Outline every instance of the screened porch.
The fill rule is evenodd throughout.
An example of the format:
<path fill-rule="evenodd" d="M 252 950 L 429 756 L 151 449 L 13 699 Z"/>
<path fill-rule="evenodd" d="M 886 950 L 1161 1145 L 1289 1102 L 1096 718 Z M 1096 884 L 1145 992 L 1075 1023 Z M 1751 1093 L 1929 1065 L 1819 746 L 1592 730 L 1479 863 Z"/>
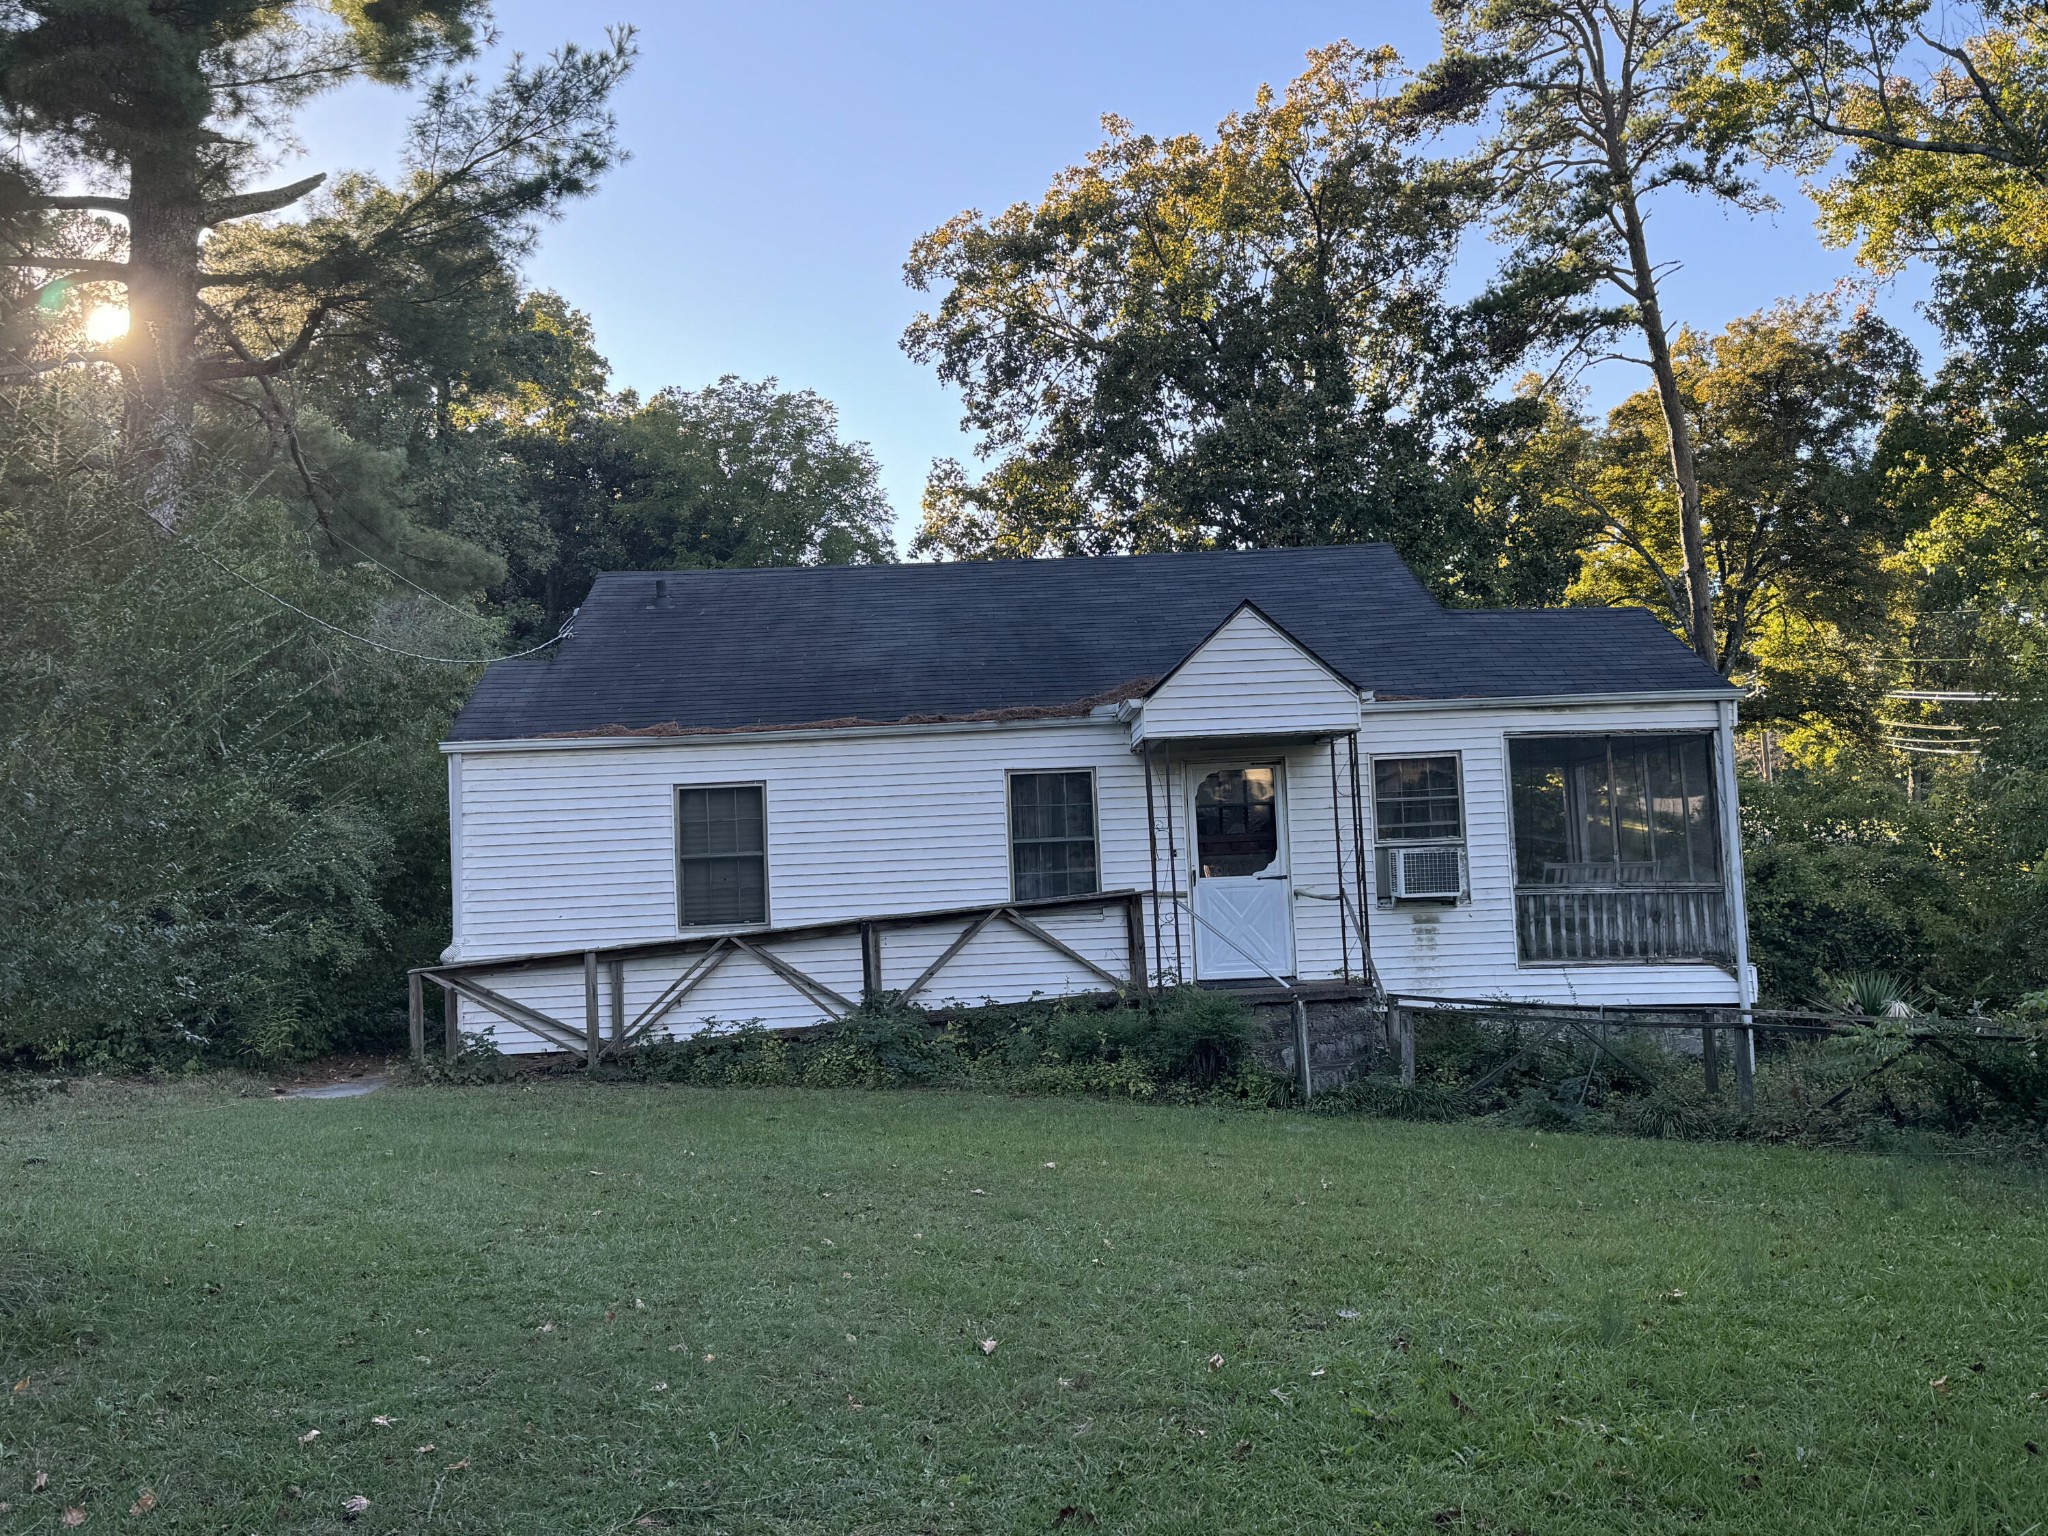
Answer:
<path fill-rule="evenodd" d="M 1542 735 L 1508 739 L 1516 877 L 1515 896 L 1518 951 L 1523 964 L 1707 962 L 1732 966 L 1735 949 L 1723 871 L 1722 820 L 1710 732 L 1669 734 Z"/>

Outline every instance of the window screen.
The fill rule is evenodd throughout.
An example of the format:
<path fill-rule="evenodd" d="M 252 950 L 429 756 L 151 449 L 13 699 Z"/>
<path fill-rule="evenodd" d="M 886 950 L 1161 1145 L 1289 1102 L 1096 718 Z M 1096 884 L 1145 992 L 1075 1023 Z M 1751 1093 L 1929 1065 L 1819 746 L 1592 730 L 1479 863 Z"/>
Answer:
<path fill-rule="evenodd" d="M 1509 749 L 1518 882 L 1525 885 L 1596 886 L 1717 883 L 1720 878 L 1720 834 L 1710 735 L 1688 734 L 1510 738 Z"/>
<path fill-rule="evenodd" d="M 1009 777 L 1010 829 L 1014 894 L 1018 901 L 1090 894 L 1100 890 L 1092 772 L 1013 772 Z"/>
<path fill-rule="evenodd" d="M 682 926 L 764 923 L 767 919 L 764 789 L 759 786 L 679 787 L 677 794 L 679 919 Z"/>
<path fill-rule="evenodd" d="M 1455 841 L 1463 838 L 1457 757 L 1451 756 L 1380 758 L 1374 760 L 1374 804 L 1377 841 L 1385 843 Z"/>

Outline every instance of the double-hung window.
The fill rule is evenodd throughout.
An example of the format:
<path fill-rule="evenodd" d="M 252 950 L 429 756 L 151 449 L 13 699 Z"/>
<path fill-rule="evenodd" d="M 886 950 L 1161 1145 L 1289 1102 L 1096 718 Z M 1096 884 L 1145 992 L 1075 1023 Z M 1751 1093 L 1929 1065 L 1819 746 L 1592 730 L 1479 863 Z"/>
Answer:
<path fill-rule="evenodd" d="M 1406 757 L 1381 757 L 1373 759 L 1373 799 L 1379 899 L 1383 903 L 1398 901 L 1456 901 L 1465 894 L 1465 842 L 1459 757 L 1454 754 Z"/>
<path fill-rule="evenodd" d="M 1014 899 L 1029 900 L 1091 894 L 1100 889 L 1093 771 L 1012 771 L 1008 777 L 1009 825 Z"/>
<path fill-rule="evenodd" d="M 679 925 L 685 927 L 761 924 L 767 922 L 768 906 L 765 830 L 765 789 L 760 785 L 680 786 L 676 792 L 676 805 Z"/>

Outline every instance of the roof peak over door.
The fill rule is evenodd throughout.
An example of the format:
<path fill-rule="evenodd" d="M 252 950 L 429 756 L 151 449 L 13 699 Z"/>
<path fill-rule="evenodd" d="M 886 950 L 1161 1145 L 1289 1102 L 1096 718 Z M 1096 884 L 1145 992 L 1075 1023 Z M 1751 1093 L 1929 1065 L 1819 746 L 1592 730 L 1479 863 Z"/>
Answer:
<path fill-rule="evenodd" d="M 1359 725 L 1360 690 L 1248 599 L 1242 602 L 1148 692 L 1131 727 L 1134 746 L 1148 741 L 1312 737 L 1355 732 Z"/>

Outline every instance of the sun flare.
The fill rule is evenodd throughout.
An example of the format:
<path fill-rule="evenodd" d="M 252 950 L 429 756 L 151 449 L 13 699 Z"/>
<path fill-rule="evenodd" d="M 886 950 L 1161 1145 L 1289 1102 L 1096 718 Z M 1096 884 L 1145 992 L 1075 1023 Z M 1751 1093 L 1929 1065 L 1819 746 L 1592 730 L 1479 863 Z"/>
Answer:
<path fill-rule="evenodd" d="M 114 341 L 127 333 L 130 320 L 128 309 L 122 304 L 98 304 L 90 310 L 85 320 L 85 334 L 90 343 L 98 345 Z"/>

